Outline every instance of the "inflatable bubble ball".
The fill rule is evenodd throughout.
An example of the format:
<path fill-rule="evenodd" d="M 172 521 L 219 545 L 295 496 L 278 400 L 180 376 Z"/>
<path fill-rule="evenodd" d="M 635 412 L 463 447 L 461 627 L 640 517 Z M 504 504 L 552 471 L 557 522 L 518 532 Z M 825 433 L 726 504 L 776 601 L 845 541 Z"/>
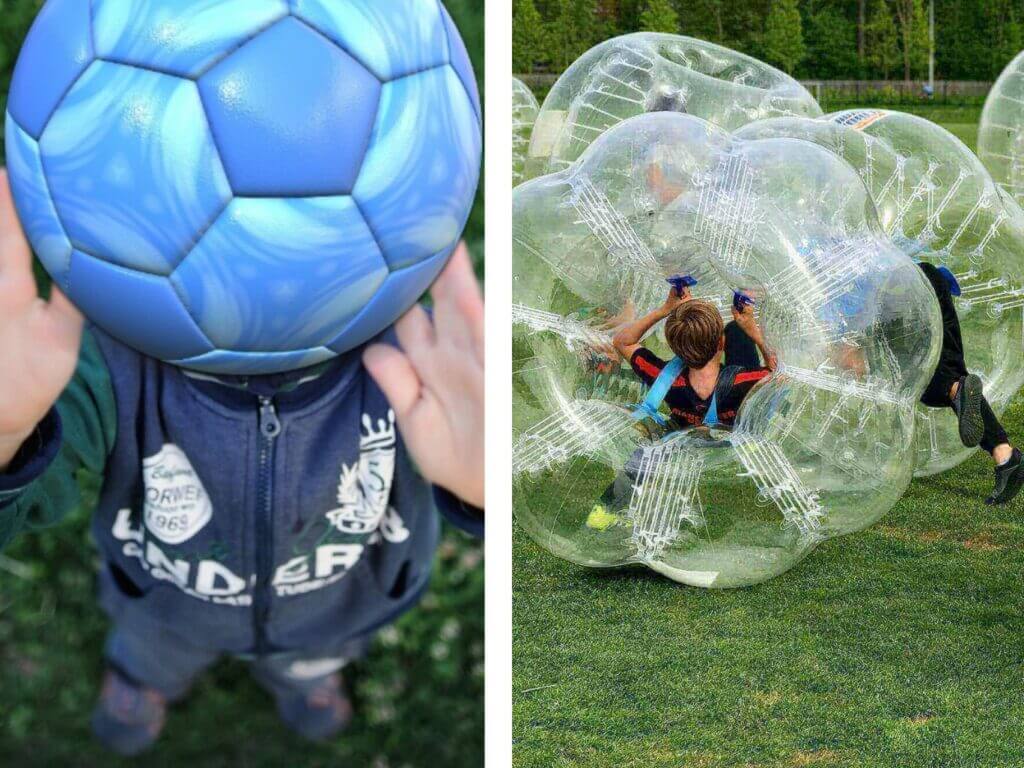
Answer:
<path fill-rule="evenodd" d="M 625 119 L 648 112 L 668 111 L 695 115 L 729 131 L 760 118 L 782 115 L 820 116 L 821 110 L 811 95 L 796 80 L 757 59 L 705 41 L 678 35 L 643 32 L 613 38 L 592 48 L 562 74 L 544 101 L 536 122 L 526 168 L 527 179 L 563 169 L 575 161 L 598 135 Z"/>
<path fill-rule="evenodd" d="M 291 370 L 331 358 L 368 340 L 390 325 L 420 297 L 444 266 L 459 239 L 477 187 L 481 149 L 480 106 L 469 58 L 452 20 L 435 0 L 48 0 L 25 40 L 11 83 L 6 122 L 7 159 L 13 195 L 24 230 L 55 284 L 101 329 L 147 355 L 203 372 L 260 374 Z"/>
<path fill-rule="evenodd" d="M 979 158 L 992 175 L 997 184 L 1020 204 L 1024 204 L 1024 52 L 1016 56 L 1002 72 L 987 96 L 980 121 L 977 146 Z"/>
<path fill-rule="evenodd" d="M 955 136 L 934 123 L 912 115 L 884 110 L 850 110 L 816 119 L 780 118 L 761 121 L 738 130 L 737 138 L 789 137 L 812 141 L 835 152 L 851 164 L 868 188 L 885 233 L 911 258 L 946 267 L 954 274 L 961 292 L 954 300 L 961 325 L 966 364 L 983 379 L 985 394 L 996 413 L 1001 414 L 1024 381 L 1024 213 L 995 183 L 975 155 Z M 974 453 L 961 443 L 953 410 L 917 406 L 916 474 L 929 475 L 951 468 Z"/>
<path fill-rule="evenodd" d="M 539 104 L 530 89 L 520 80 L 512 77 L 512 129 L 513 151 L 512 163 L 513 175 L 513 186 L 517 185 L 524 180 L 524 171 L 526 159 L 534 124 L 539 110 Z"/>
<path fill-rule="evenodd" d="M 789 570 L 823 540 L 862 529 L 889 511 L 912 479 L 916 403 L 933 373 L 941 342 L 941 320 L 934 291 L 923 272 L 883 231 L 866 187 L 849 163 L 822 146 L 786 138 L 742 139 L 697 117 L 661 112 L 628 119 L 602 135 L 568 169 L 521 184 L 514 191 L 514 508 L 517 521 L 536 542 L 560 557 L 591 567 L 642 564 L 688 585 L 732 587 L 758 583 Z M 753 298 L 755 315 L 777 360 L 739 405 L 731 424 L 681 424 L 662 405 L 656 413 L 639 406 L 651 393 L 612 348 L 614 329 L 667 301 L 667 283 L 689 277 L 693 294 L 730 321 L 737 294 Z M 673 358 L 657 325 L 642 342 L 657 359 Z"/>

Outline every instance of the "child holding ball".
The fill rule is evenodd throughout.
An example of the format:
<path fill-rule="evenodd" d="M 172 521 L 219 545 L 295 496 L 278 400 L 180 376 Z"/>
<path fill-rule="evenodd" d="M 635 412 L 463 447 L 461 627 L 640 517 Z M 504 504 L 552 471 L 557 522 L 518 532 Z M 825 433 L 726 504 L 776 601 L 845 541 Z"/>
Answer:
<path fill-rule="evenodd" d="M 274 697 L 283 721 L 306 738 L 325 739 L 344 729 L 352 713 L 339 673 L 347 661 L 361 654 L 376 631 L 413 607 L 426 588 L 439 532 L 437 511 L 470 533 L 483 533 L 483 364 L 482 301 L 466 250 L 460 247 L 433 288 L 433 316 L 416 306 L 372 343 L 311 368 L 284 374 L 251 377 L 198 375 L 144 356 L 89 325 L 56 287 L 47 302 L 37 296 L 31 253 L 22 234 L 4 174 L 0 179 L 0 512 L 0 548 L 21 532 L 56 524 L 81 503 L 76 473 L 83 468 L 104 477 L 92 529 L 101 554 L 100 601 L 115 623 L 107 642 L 105 683 L 92 721 L 95 734 L 111 749 L 124 755 L 142 752 L 159 738 L 169 704 L 183 696 L 200 673 L 224 655 L 249 659 L 257 679 Z"/>

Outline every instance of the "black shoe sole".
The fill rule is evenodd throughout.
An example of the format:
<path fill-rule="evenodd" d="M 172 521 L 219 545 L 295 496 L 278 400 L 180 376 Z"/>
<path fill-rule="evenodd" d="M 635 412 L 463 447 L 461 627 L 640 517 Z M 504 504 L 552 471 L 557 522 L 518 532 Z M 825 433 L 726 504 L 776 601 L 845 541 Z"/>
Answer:
<path fill-rule="evenodd" d="M 984 423 L 981 412 L 981 405 L 983 397 L 983 386 L 979 377 L 972 374 L 965 377 L 962 381 L 960 391 L 956 394 L 960 404 L 960 410 L 958 416 L 959 436 L 964 446 L 972 448 L 978 446 L 984 434 Z"/>
<path fill-rule="evenodd" d="M 1012 501 L 1019 493 L 1024 485 L 1024 461 L 1022 461 L 1013 472 L 1010 476 L 1005 487 L 998 496 L 994 495 L 985 500 L 987 505 L 1005 505 Z"/>

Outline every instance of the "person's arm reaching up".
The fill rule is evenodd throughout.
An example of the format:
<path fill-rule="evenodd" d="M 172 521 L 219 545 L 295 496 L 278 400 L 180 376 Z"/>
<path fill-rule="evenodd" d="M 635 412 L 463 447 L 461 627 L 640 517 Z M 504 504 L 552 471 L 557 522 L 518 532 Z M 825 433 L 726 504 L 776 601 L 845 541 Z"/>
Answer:
<path fill-rule="evenodd" d="M 0 169 L 0 550 L 22 530 L 40 528 L 56 523 L 80 504 L 80 492 L 76 474 L 82 468 L 101 474 L 116 436 L 116 407 L 107 369 L 94 338 L 83 332 L 81 316 L 55 287 L 48 303 L 38 297 L 31 266 L 31 255 L 14 212 L 5 173 Z"/>
<path fill-rule="evenodd" d="M 691 298 L 689 288 L 684 288 L 681 296 L 674 287 L 670 291 L 668 297 L 663 305 L 621 327 L 612 340 L 616 350 L 628 363 L 636 351 L 641 345 L 641 341 L 649 330 L 655 325 L 668 317 L 675 308 Z"/>
<path fill-rule="evenodd" d="M 32 253 L 23 235 L 13 205 L 5 169 L 0 174 L 0 455 L 0 472 L 6 471 L 24 443 L 32 436 L 71 379 L 77 363 L 83 324 L 83 318 L 58 288 L 54 287 L 48 302 L 38 297 L 36 284 L 32 269 Z"/>
<path fill-rule="evenodd" d="M 742 310 L 738 310 L 733 304 L 732 313 L 734 320 L 737 324 L 755 344 L 765 362 L 765 367 L 773 371 L 777 368 L 777 358 L 774 352 L 768 347 L 762 330 L 754 317 L 754 306 L 743 303 Z"/>

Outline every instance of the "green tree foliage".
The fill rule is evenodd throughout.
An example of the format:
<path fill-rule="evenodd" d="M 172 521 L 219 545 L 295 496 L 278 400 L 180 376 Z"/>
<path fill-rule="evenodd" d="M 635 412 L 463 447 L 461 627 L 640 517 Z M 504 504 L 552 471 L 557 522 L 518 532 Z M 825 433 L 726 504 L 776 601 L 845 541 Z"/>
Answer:
<path fill-rule="evenodd" d="M 993 78 L 1004 67 L 1007 62 L 1019 53 L 1024 45 L 1022 38 L 1021 4 L 1012 0 L 991 0 L 988 11 L 984 16 L 985 28 L 990 31 L 987 36 L 990 42 L 987 53 L 986 62 Z"/>
<path fill-rule="evenodd" d="M 768 14 L 764 36 L 764 56 L 770 62 L 791 73 L 807 54 L 803 38 L 801 17 L 796 0 L 774 0 Z"/>
<path fill-rule="evenodd" d="M 640 29 L 647 31 L 675 33 L 679 32 L 679 17 L 669 0 L 646 0 L 640 16 Z"/>
<path fill-rule="evenodd" d="M 927 67 L 929 47 L 928 20 L 923 0 L 895 0 L 894 4 L 899 32 L 901 54 L 902 54 L 904 80 L 908 82 L 915 76 L 923 76 Z"/>
<path fill-rule="evenodd" d="M 901 56 L 898 39 L 898 33 L 891 8 L 887 0 L 875 0 L 873 9 L 866 30 L 866 48 L 868 61 L 875 70 L 875 74 L 880 75 L 884 79 L 888 79 L 898 65 Z"/>
<path fill-rule="evenodd" d="M 599 8 L 598 0 L 555 0 L 556 15 L 548 27 L 550 59 L 562 71 L 597 42 L 601 25 L 598 14 Z"/>
<path fill-rule="evenodd" d="M 546 44 L 546 32 L 542 18 L 535 5 L 534 0 L 515 0 L 513 11 L 513 67 L 516 72 L 531 73 L 536 65 L 545 61 L 547 53 Z"/>
<path fill-rule="evenodd" d="M 929 0 L 531 0 L 548 34 L 526 34 L 527 55 L 516 51 L 516 68 L 525 68 L 524 59 L 559 72 L 596 42 L 644 28 L 668 28 L 671 10 L 675 14 L 675 29 L 684 34 L 717 43 L 772 62 L 801 77 L 831 79 L 925 77 L 927 70 L 929 44 L 927 14 Z M 1015 54 L 1024 48 L 1024 0 L 934 0 L 936 25 L 936 77 L 940 79 L 993 80 Z M 33 5 L 36 0 L 0 0 L 15 19 L 19 8 Z M 537 23 L 533 16 L 522 24 L 536 31 Z M 514 0 L 514 14 L 522 14 L 521 0 Z M 521 29 L 514 29 L 516 47 L 520 47 Z M 532 55 L 530 47 L 542 48 L 540 55 Z M 858 45 L 863 36 L 863 57 Z"/>
<path fill-rule="evenodd" d="M 848 79 L 860 70 L 857 52 L 857 26 L 855 20 L 845 17 L 838 9 L 826 6 L 809 17 L 806 27 L 806 36 L 807 54 L 799 73 L 803 76 L 818 79 Z"/>

